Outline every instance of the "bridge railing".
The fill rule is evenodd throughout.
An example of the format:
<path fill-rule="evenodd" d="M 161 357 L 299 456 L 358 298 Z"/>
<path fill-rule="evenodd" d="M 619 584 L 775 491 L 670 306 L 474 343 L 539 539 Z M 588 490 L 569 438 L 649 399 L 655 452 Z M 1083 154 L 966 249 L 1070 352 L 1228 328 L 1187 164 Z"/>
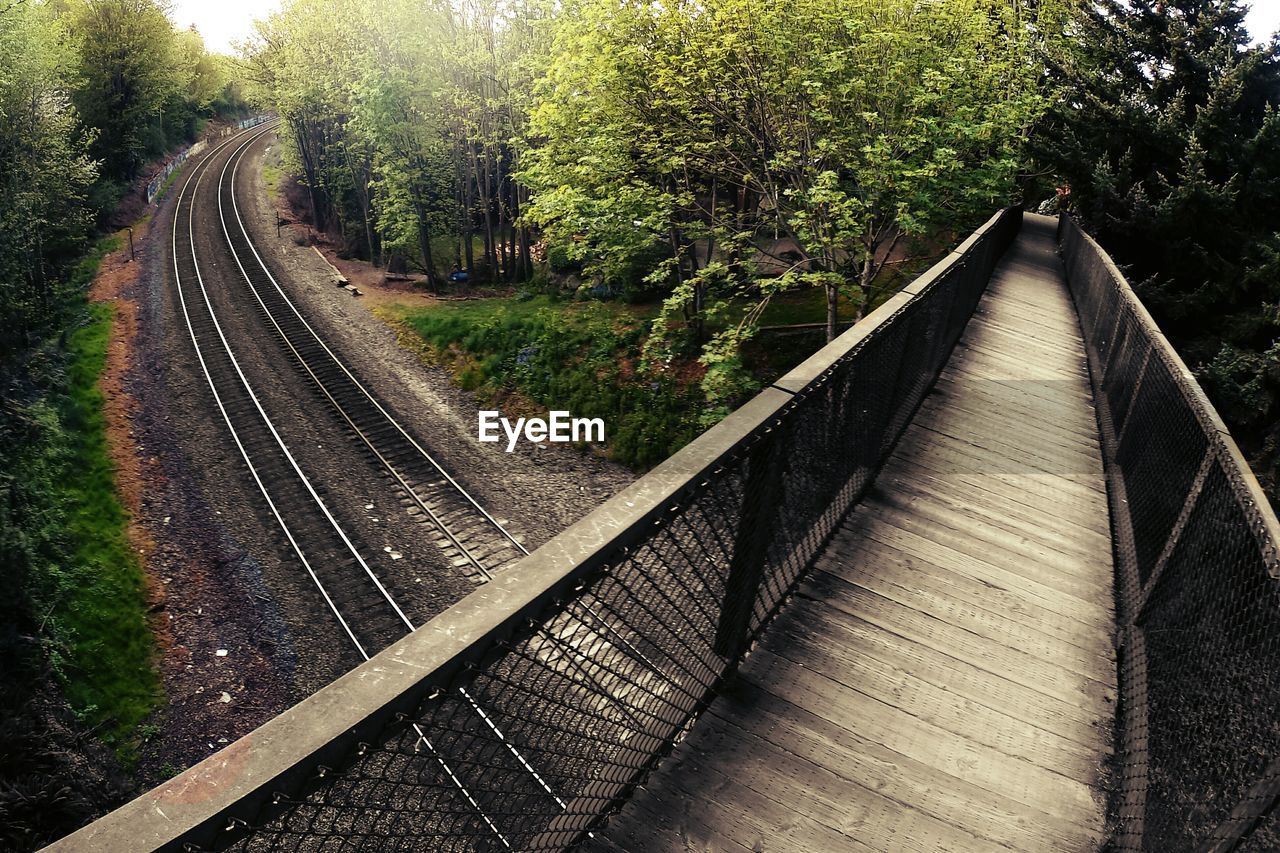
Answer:
<path fill-rule="evenodd" d="M 1280 850 L 1280 825 L 1272 815 L 1280 789 L 1280 525 L 1224 424 L 1108 255 L 1069 218 L 1062 217 L 1058 236 L 1086 341 L 1104 441 L 1118 576 L 1122 691 L 1117 843 L 1125 850 Z"/>
<path fill-rule="evenodd" d="M 218 754 L 62 842 L 63 849 L 120 850 L 205 848 L 319 850 L 345 849 L 552 850 L 569 847 L 620 805 L 689 726 L 874 476 L 940 371 L 979 300 L 995 263 L 1021 227 L 1020 209 L 998 213 L 945 259 L 810 359 L 617 496 L 413 634 Z"/>

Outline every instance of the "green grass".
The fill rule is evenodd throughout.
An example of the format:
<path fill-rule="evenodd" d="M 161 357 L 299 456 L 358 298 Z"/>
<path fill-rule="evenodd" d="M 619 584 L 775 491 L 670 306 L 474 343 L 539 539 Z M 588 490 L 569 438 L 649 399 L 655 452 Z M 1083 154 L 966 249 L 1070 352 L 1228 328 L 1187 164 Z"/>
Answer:
<path fill-rule="evenodd" d="M 703 370 L 687 353 L 685 366 L 674 375 L 648 375 L 639 370 L 641 349 L 659 305 L 554 300 L 547 296 L 525 297 L 518 296 L 442 303 L 418 309 L 383 309 L 385 316 L 414 338 L 401 340 L 451 371 L 457 383 L 510 416 L 538 414 L 550 408 L 569 410 L 575 416 L 604 418 L 611 456 L 640 470 L 656 464 L 696 436 L 703 421 L 716 418 L 698 385 Z M 825 344 L 824 329 L 800 332 L 761 332 L 743 348 L 743 362 L 757 385 L 768 385 Z M 826 322 L 826 292 L 810 288 L 774 296 L 758 324 L 772 327 Z M 910 278 L 904 271 L 886 270 L 878 282 L 881 302 Z M 719 323 L 734 322 L 752 303 L 743 298 L 731 306 Z M 839 310 L 841 319 L 853 319 L 855 307 L 842 297 Z"/>
<path fill-rule="evenodd" d="M 559 302 L 540 296 L 532 298 L 515 297 L 443 303 L 426 308 L 400 310 L 391 317 L 423 341 L 432 360 L 448 368 L 462 388 L 475 392 L 482 401 L 498 405 L 507 416 L 534 414 L 554 408 L 570 411 L 574 416 L 604 418 L 609 455 L 639 470 L 659 462 L 697 435 L 701 398 L 695 385 L 676 377 L 644 375 L 638 371 L 641 348 L 657 306 L 633 306 L 610 302 Z"/>
<path fill-rule="evenodd" d="M 811 287 L 778 295 L 772 298 L 761 315 L 759 326 L 777 326 L 819 323 L 825 323 L 827 310 L 825 290 Z M 838 303 L 840 319 L 853 319 L 854 307 L 843 295 Z"/>
<path fill-rule="evenodd" d="M 146 616 L 146 596 L 143 572 L 125 534 L 129 517 L 117 497 L 114 467 L 108 454 L 102 394 L 98 386 L 111 336 L 113 308 L 107 304 L 90 305 L 88 322 L 68 336 L 67 390 L 60 409 L 65 444 L 64 476 L 55 484 L 66 512 L 65 529 L 70 545 L 70 562 L 55 569 L 56 590 L 52 614 L 56 667 L 63 677 L 68 701 L 83 721 L 100 729 L 103 737 L 127 763 L 133 756 L 132 732 L 160 701 L 159 682 L 153 665 L 154 647 Z"/>
<path fill-rule="evenodd" d="M 268 198 L 274 200 L 280 191 L 285 175 L 283 170 L 276 160 L 264 160 L 261 170 L 262 179 L 268 192 Z"/>

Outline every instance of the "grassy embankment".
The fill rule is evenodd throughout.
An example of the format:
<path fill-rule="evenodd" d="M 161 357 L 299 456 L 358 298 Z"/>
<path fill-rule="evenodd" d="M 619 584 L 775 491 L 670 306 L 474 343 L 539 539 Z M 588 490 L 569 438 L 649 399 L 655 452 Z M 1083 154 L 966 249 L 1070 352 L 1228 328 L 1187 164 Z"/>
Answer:
<path fill-rule="evenodd" d="M 389 307 L 380 311 L 401 330 L 401 342 L 420 351 L 426 361 L 448 368 L 461 388 L 475 392 L 484 403 L 501 407 L 507 416 L 541 413 L 552 407 L 569 411 L 576 417 L 603 417 L 610 456 L 638 470 L 650 467 L 685 445 L 702 430 L 700 419 L 705 406 L 698 385 L 702 370 L 693 360 L 661 377 L 639 372 L 641 348 L 659 306 L 601 302 L 557 301 L 545 296 L 530 298 L 516 296 L 441 303 L 423 308 Z M 761 384 L 774 380 L 815 350 L 824 341 L 821 330 L 799 334 L 764 333 L 748 347 L 748 365 Z M 762 326 L 822 322 L 826 313 L 823 293 L 812 291 L 775 297 L 761 319 Z"/>
<path fill-rule="evenodd" d="M 460 386 L 477 394 L 482 402 L 501 408 L 507 416 L 528 415 L 554 408 L 568 410 L 576 416 L 604 418 L 610 454 L 626 464 L 642 468 L 656 463 L 697 434 L 697 396 L 688 383 L 673 377 L 643 377 L 637 374 L 642 343 L 655 309 L 602 302 L 555 302 L 541 295 L 530 299 L 504 297 L 445 303 L 421 309 L 386 308 L 381 310 L 400 327 L 402 342 L 418 349 L 428 361 L 448 368 Z"/>
<path fill-rule="evenodd" d="M 126 533 L 128 517 L 117 495 L 113 465 L 108 454 L 102 394 L 98 386 L 111 336 L 113 308 L 108 304 L 93 304 L 80 309 L 83 322 L 65 337 L 65 350 L 54 355 L 62 361 L 62 371 L 50 370 L 47 391 L 33 408 L 40 413 L 39 425 L 12 475 L 24 484 L 31 503 L 24 526 L 33 546 L 29 580 L 32 603 L 41 620 L 41 634 L 68 703 L 82 723 L 98 732 L 127 766 L 135 757 L 134 729 L 162 698 L 153 662 L 154 645 L 147 621 L 147 599 L 143 572 Z M 121 245 L 118 237 L 102 240 L 74 271 L 74 292 L 85 291 L 103 256 Z"/>

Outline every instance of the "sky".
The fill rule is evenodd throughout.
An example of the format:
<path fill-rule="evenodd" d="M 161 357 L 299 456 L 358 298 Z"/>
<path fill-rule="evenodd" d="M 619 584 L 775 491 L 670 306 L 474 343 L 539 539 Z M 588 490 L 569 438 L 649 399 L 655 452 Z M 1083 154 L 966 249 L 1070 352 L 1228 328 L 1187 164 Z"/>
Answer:
<path fill-rule="evenodd" d="M 172 17 L 177 25 L 184 28 L 194 24 L 204 39 L 208 50 L 228 54 L 235 54 L 233 42 L 244 39 L 253 33 L 253 20 L 264 18 L 279 7 L 279 0 L 175 0 L 172 4 Z"/>
<path fill-rule="evenodd" d="M 1253 0 L 1247 22 L 1250 33 L 1256 41 L 1265 41 L 1271 34 L 1280 29 L 1280 0 Z"/>
<path fill-rule="evenodd" d="M 233 42 L 244 39 L 252 33 L 253 19 L 265 17 L 280 6 L 280 0 L 192 0 L 173 0 L 173 18 L 178 25 L 184 28 L 194 23 L 204 39 L 209 50 L 230 54 L 234 53 Z M 1247 23 L 1250 31 L 1257 41 L 1265 40 L 1280 27 L 1280 0 L 1253 0 Z"/>

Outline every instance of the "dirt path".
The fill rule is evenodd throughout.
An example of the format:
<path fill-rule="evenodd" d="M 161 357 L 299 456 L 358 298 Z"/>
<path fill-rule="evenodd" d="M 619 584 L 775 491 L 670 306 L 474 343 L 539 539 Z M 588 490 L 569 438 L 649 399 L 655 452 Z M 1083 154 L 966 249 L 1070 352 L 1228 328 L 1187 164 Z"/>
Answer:
<path fill-rule="evenodd" d="M 523 443 L 510 455 L 497 445 L 477 442 L 478 401 L 470 394 L 456 387 L 445 370 L 423 366 L 418 355 L 399 345 L 394 328 L 377 315 L 377 308 L 397 304 L 411 306 L 437 302 L 432 296 L 403 281 L 383 282 L 384 272 L 366 263 L 338 258 L 330 245 L 319 245 L 323 258 L 309 244 L 310 231 L 306 225 L 285 225 L 277 238 L 275 221 L 278 210 L 288 219 L 297 219 L 281 195 L 272 198 L 261 177 L 263 159 L 278 165 L 278 141 L 267 139 L 255 146 L 248 188 L 259 206 L 254 215 L 257 245 L 269 263 L 286 272 L 291 295 L 330 344 L 350 357 L 373 388 L 390 404 L 463 485 L 492 512 L 514 522 L 530 546 L 540 544 L 582 516 L 634 479 L 634 473 L 610 460 L 563 445 Z M 332 284 L 334 266 L 365 295 L 356 297 Z"/>

